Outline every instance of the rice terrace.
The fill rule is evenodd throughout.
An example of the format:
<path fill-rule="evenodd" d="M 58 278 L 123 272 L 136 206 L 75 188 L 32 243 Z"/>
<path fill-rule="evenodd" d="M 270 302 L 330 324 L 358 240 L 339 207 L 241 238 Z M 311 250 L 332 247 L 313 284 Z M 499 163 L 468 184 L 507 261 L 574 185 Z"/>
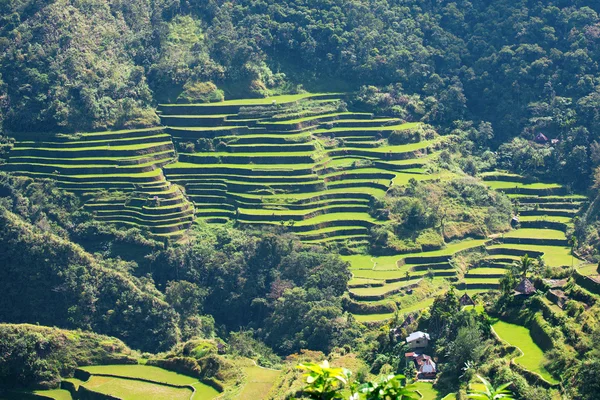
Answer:
<path fill-rule="evenodd" d="M 84 0 L 5 0 L 0 7 L 0 400 L 350 400 L 441 399 L 600 400 L 600 63 L 600 5 L 590 0 L 549 0 L 545 2 L 465 0 L 445 2 L 358 0 L 217 0 L 178 2 Z"/>

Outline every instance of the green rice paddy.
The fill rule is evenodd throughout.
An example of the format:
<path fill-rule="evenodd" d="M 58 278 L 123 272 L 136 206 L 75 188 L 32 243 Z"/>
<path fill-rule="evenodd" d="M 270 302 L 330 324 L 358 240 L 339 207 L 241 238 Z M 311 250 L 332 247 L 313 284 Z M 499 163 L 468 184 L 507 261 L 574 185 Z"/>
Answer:
<path fill-rule="evenodd" d="M 515 230 L 505 233 L 502 237 L 515 238 L 530 238 L 553 239 L 566 239 L 564 231 L 555 230 L 551 229 L 541 229 L 523 228 L 521 229 Z"/>
<path fill-rule="evenodd" d="M 493 324 L 493 329 L 501 339 L 518 348 L 522 351 L 523 355 L 514 360 L 527 369 L 540 375 L 546 380 L 552 383 L 557 383 L 555 379 L 548 373 L 544 367 L 546 359 L 542 350 L 533 340 L 528 329 L 522 326 L 499 320 Z"/>
<path fill-rule="evenodd" d="M 435 389 L 433 388 L 433 384 L 430 382 L 416 382 L 415 385 L 416 389 L 418 390 L 421 395 L 423 400 L 435 400 L 439 398 L 439 392 Z"/>
<path fill-rule="evenodd" d="M 246 378 L 246 382 L 239 396 L 240 399 L 249 399 L 258 400 L 265 399 L 267 395 L 281 371 L 259 367 L 250 361 L 249 363 L 242 368 Z"/>
<path fill-rule="evenodd" d="M 303 94 L 283 95 L 265 98 L 249 99 L 239 99 L 231 100 L 215 103 L 203 103 L 195 104 L 195 106 L 203 107 L 222 106 L 236 106 L 259 105 L 269 105 L 273 103 L 281 104 L 299 101 L 305 99 L 312 98 L 316 98 L 327 95 L 327 96 L 336 95 L 331 93 L 301 93 Z M 187 104 L 169 104 L 170 107 L 176 108 L 180 106 L 184 107 Z"/>
<path fill-rule="evenodd" d="M 562 188 L 562 185 L 554 183 L 533 183 L 529 184 L 518 182 L 494 181 L 487 181 L 486 184 L 491 188 L 497 190 L 517 188 L 522 189 L 533 189 L 537 190 L 552 189 L 557 189 Z"/>
<path fill-rule="evenodd" d="M 83 386 L 92 391 L 118 397 L 124 400 L 145 400 L 149 399 L 158 400 L 189 400 L 193 393 L 191 389 L 187 388 L 178 388 L 162 385 L 154 384 L 137 380 L 126 379 L 101 376 L 92 376 Z"/>
<path fill-rule="evenodd" d="M 101 366 L 94 366 L 82 367 L 81 369 L 86 371 L 93 375 L 96 374 L 108 374 L 121 377 L 136 378 L 140 378 L 155 381 L 153 382 L 164 383 L 179 385 L 189 385 L 198 382 L 198 379 L 160 368 L 159 367 L 143 365 L 103 365 Z"/>
<path fill-rule="evenodd" d="M 177 399 L 189 399 L 192 394 L 191 386 L 195 389 L 193 400 L 209 400 L 219 395 L 215 389 L 198 381 L 198 379 L 153 366 L 143 365 L 104 365 L 85 367 L 81 368 L 93 375 L 87 382 L 81 382 L 82 385 L 91 390 L 123 398 L 125 400 L 133 400 L 142 399 L 145 395 L 149 398 L 166 399 L 170 398 Z M 180 388 L 165 385 L 183 386 Z"/>
<path fill-rule="evenodd" d="M 543 258 L 545 263 L 549 266 L 553 267 L 570 266 L 572 262 L 576 265 L 582 262 L 576 258 L 572 258 L 569 247 L 553 246 L 530 245 L 514 244 L 503 244 L 499 245 L 490 246 L 489 249 L 509 249 L 520 250 L 524 252 L 531 251 L 540 252 L 544 253 Z"/>
<path fill-rule="evenodd" d="M 42 396 L 56 400 L 72 400 L 72 397 L 70 392 L 66 390 L 60 389 L 54 389 L 52 390 L 38 390 L 33 392 L 34 394 Z"/>

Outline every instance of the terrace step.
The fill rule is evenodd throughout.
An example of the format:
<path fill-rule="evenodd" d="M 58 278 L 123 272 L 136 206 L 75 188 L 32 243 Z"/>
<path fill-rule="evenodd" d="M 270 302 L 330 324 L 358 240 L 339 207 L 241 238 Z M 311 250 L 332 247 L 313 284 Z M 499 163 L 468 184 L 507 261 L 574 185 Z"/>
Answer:
<path fill-rule="evenodd" d="M 524 210 L 520 211 L 520 216 L 557 216 L 572 217 L 577 214 L 577 210 L 567 210 L 545 209 L 539 209 L 535 210 Z"/>
<path fill-rule="evenodd" d="M 504 243 L 509 244 L 521 244 L 540 245 L 555 246 L 559 246 L 564 247 L 569 245 L 569 241 L 565 238 L 566 239 L 557 239 L 535 238 L 509 238 L 505 237 L 503 240 Z"/>
<path fill-rule="evenodd" d="M 555 202 L 542 202 L 538 203 L 525 203 L 521 205 L 520 209 L 526 210 L 533 209 L 530 207 L 525 207 L 525 205 L 534 205 L 532 204 L 539 205 L 541 206 L 537 209 L 542 209 L 546 210 L 550 209 L 563 210 L 577 210 L 581 208 L 583 204 L 582 202 L 559 202 L 561 203 Z"/>
<path fill-rule="evenodd" d="M 16 142 L 14 148 L 25 148 L 38 147 L 52 149 L 70 149 L 84 147 L 101 147 L 109 145 L 132 145 L 145 144 L 170 141 L 170 136 L 167 134 L 156 134 L 148 136 L 149 132 L 145 132 L 144 136 L 131 135 L 120 138 L 113 138 L 101 140 L 86 140 L 82 137 L 76 140 L 68 141 L 61 140 L 51 141 L 28 141 Z"/>
<path fill-rule="evenodd" d="M 337 236 L 332 236 L 325 238 L 312 240 L 308 240 L 301 238 L 302 242 L 308 244 L 330 244 L 348 242 L 354 244 L 361 244 L 368 243 L 369 237 L 368 235 L 359 235 L 361 234 L 353 235 L 347 235 L 341 234 Z"/>
<path fill-rule="evenodd" d="M 232 210 L 218 209 L 209 209 L 201 208 L 203 209 L 196 210 L 196 216 L 199 217 L 224 217 L 231 218 L 235 216 L 235 212 L 231 211 Z"/>

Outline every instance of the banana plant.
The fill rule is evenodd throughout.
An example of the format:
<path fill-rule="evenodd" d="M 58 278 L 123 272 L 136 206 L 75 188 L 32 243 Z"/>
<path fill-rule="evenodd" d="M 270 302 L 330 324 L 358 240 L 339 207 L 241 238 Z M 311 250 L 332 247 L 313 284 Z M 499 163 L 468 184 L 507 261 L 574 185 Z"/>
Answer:
<path fill-rule="evenodd" d="M 358 387 L 358 392 L 363 395 L 365 400 L 416 400 L 420 398 L 416 391 L 415 386 L 410 384 L 402 384 L 406 379 L 404 375 L 389 375 L 381 377 L 377 380 L 366 383 Z"/>
<path fill-rule="evenodd" d="M 320 400 L 343 400 L 342 390 L 347 386 L 352 372 L 345 368 L 335 368 L 330 366 L 326 359 L 322 364 L 310 363 L 299 364 L 297 368 L 306 371 L 304 375 L 307 384 L 303 390 L 303 395 L 311 399 Z"/>
<path fill-rule="evenodd" d="M 472 399 L 483 400 L 514 399 L 513 395 L 511 391 L 507 389 L 513 382 L 506 383 L 496 388 L 487 380 L 481 376 L 477 375 L 477 377 L 482 381 L 485 390 L 477 391 L 471 391 L 467 394 L 467 398 Z"/>

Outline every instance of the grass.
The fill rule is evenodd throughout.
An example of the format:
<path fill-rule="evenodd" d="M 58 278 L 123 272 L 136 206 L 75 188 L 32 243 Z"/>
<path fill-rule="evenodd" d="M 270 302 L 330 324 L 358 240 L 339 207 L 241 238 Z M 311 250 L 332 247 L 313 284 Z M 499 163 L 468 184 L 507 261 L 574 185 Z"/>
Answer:
<path fill-rule="evenodd" d="M 568 224 L 572 222 L 572 217 L 562 216 L 549 216 L 544 215 L 540 216 L 520 216 L 519 219 L 522 222 L 530 222 L 541 221 L 556 222 Z"/>
<path fill-rule="evenodd" d="M 316 115 L 299 118 L 291 120 L 280 120 L 271 122 L 267 122 L 267 124 L 273 124 L 277 125 L 282 124 L 293 124 L 325 118 L 334 117 L 340 117 L 346 115 L 350 115 L 350 114 L 354 115 L 356 113 L 350 112 L 343 112 L 339 113 L 336 113 Z"/>
<path fill-rule="evenodd" d="M 565 233 L 563 231 L 550 229 L 543 229 L 525 228 L 514 230 L 503 234 L 504 237 L 511 238 L 529 238 L 552 239 L 566 239 Z"/>
<path fill-rule="evenodd" d="M 69 391 L 61 389 L 55 389 L 53 390 L 42 390 L 34 391 L 33 393 L 37 395 L 41 395 L 42 396 L 51 398 L 55 400 L 72 400 L 72 397 Z"/>
<path fill-rule="evenodd" d="M 348 261 L 351 265 L 351 269 L 374 269 L 376 268 L 380 270 L 387 269 L 392 269 L 397 270 L 396 262 L 401 257 L 397 255 L 393 256 L 389 256 L 375 257 L 368 255 L 350 255 L 348 256 L 341 256 L 344 261 Z"/>
<path fill-rule="evenodd" d="M 301 94 L 285 95 L 254 99 L 235 99 L 214 103 L 205 103 L 193 104 L 196 106 L 234 106 L 257 105 L 271 105 L 274 101 L 278 104 L 294 102 L 312 97 L 316 97 L 326 95 L 335 95 L 335 93 L 303 93 Z M 190 104 L 165 104 L 175 109 L 179 106 L 187 106 Z"/>
<path fill-rule="evenodd" d="M 210 400 L 218 396 L 219 396 L 219 392 L 210 386 L 204 384 L 200 382 L 198 382 L 192 385 L 194 387 L 195 391 L 193 398 L 190 400 Z"/>
<path fill-rule="evenodd" d="M 489 268 L 486 267 L 482 268 L 478 268 L 470 269 L 469 272 L 471 274 L 482 274 L 486 275 L 495 274 L 500 274 L 504 275 L 507 271 L 506 269 L 498 268 Z"/>
<path fill-rule="evenodd" d="M 428 257 L 439 256 L 452 255 L 459 251 L 460 251 L 477 247 L 482 246 L 487 242 L 487 239 L 467 239 L 467 240 L 456 242 L 446 245 L 446 247 L 442 249 L 428 252 L 416 253 L 408 255 L 408 257 L 415 256 L 421 256 Z"/>
<path fill-rule="evenodd" d="M 515 249 L 525 251 L 538 251 L 544 253 L 543 259 L 546 264 L 551 267 L 570 266 L 572 262 L 572 259 L 569 247 L 533 245 L 509 244 L 490 246 L 489 249 Z M 575 265 L 579 265 L 582 261 L 574 257 L 573 261 Z"/>
<path fill-rule="evenodd" d="M 433 384 L 429 382 L 416 382 L 415 385 L 417 390 L 421 393 L 422 397 L 421 398 L 425 400 L 435 400 L 439 398 L 439 392 L 435 389 L 433 388 Z"/>
<path fill-rule="evenodd" d="M 92 376 L 83 386 L 93 391 L 118 397 L 124 400 L 145 400 L 149 399 L 156 400 L 189 400 L 192 394 L 192 390 L 185 388 L 177 388 L 135 380 L 98 376 Z"/>
<path fill-rule="evenodd" d="M 558 383 L 547 371 L 543 366 L 546 360 L 543 351 L 534 341 L 528 329 L 522 326 L 499 320 L 493 324 L 493 328 L 500 338 L 513 346 L 517 347 L 523 352 L 522 356 L 516 358 L 515 361 L 530 371 L 538 373 L 546 380 L 552 383 Z"/>
<path fill-rule="evenodd" d="M 579 273 L 585 276 L 596 276 L 600 275 L 598 271 L 598 265 L 596 264 L 586 264 L 581 267 L 578 270 Z"/>
<path fill-rule="evenodd" d="M 153 366 L 139 365 L 105 365 L 101 366 L 96 366 L 82 367 L 81 369 L 85 370 L 93 375 L 98 374 L 108 374 L 123 377 L 148 379 L 158 383 L 165 383 L 179 385 L 190 385 L 198 382 L 198 379 Z"/>
<path fill-rule="evenodd" d="M 529 184 L 518 182 L 494 181 L 485 181 L 486 185 L 493 189 L 497 190 L 517 188 L 522 189 L 535 189 L 540 190 L 553 189 L 557 189 L 562 188 L 562 185 L 554 183 L 533 183 Z"/>
<path fill-rule="evenodd" d="M 273 385 L 276 379 L 279 375 L 280 371 L 264 368 L 254 365 L 242 367 L 246 377 L 246 383 L 243 388 L 239 398 L 242 399 L 249 399 L 256 400 L 265 399 L 269 391 Z"/>
<path fill-rule="evenodd" d="M 382 313 L 380 314 L 353 314 L 356 320 L 360 322 L 368 322 L 381 321 L 393 318 L 395 313 Z M 434 297 L 430 297 L 423 300 L 415 303 L 406 307 L 399 309 L 399 313 L 402 314 L 410 313 L 415 311 L 429 307 L 434 303 Z"/>
<path fill-rule="evenodd" d="M 412 123 L 405 123 L 397 125 L 390 126 L 372 127 L 336 127 L 329 129 L 320 129 L 313 131 L 314 134 L 329 133 L 341 132 L 354 131 L 374 131 L 376 132 L 386 130 L 384 131 L 406 130 L 418 127 L 423 124 L 419 122 L 414 122 Z"/>

